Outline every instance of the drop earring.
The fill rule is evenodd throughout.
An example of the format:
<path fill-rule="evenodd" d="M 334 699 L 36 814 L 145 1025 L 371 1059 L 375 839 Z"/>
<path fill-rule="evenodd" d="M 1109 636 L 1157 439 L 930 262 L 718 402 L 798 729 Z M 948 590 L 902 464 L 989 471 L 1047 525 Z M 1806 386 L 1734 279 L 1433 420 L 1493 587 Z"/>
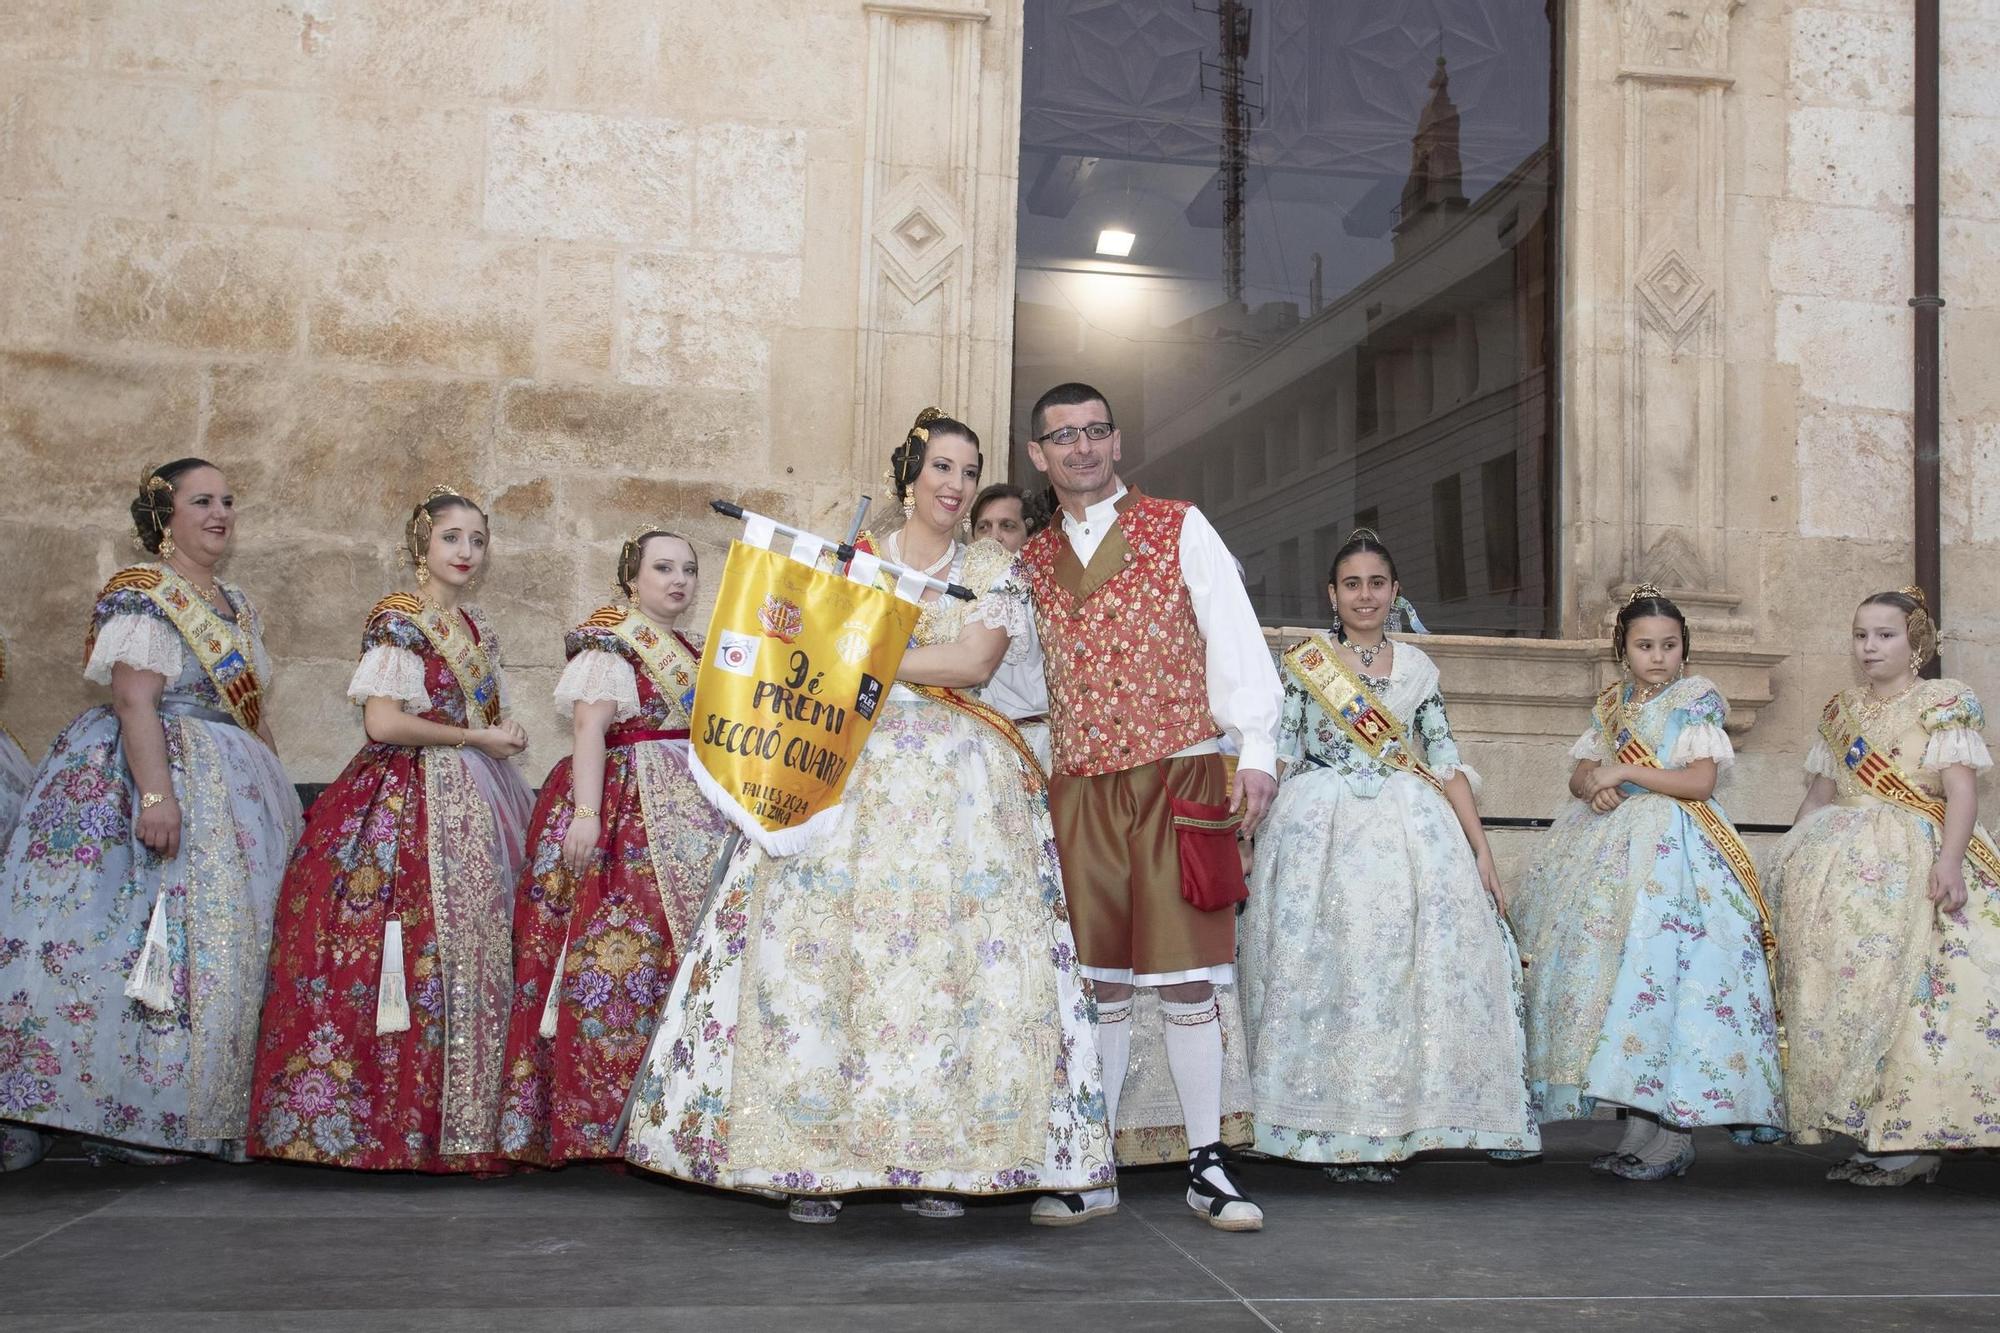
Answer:
<path fill-rule="evenodd" d="M 414 562 L 415 579 L 421 591 L 427 591 L 431 576 L 426 557 L 418 555 Z"/>
<path fill-rule="evenodd" d="M 170 531 L 162 533 L 159 544 L 158 553 L 162 560 L 170 560 L 176 552 L 176 547 Z"/>

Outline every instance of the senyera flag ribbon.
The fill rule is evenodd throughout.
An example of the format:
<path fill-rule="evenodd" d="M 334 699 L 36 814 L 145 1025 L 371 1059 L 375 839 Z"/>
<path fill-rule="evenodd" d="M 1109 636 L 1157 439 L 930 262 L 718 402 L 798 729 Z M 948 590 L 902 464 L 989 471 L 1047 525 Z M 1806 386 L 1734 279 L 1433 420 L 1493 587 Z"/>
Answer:
<path fill-rule="evenodd" d="M 745 521 L 742 537 L 732 543 L 716 595 L 692 706 L 691 755 L 693 776 L 711 803 L 765 851 L 780 856 L 804 850 L 838 815 L 844 788 L 885 702 L 922 607 L 925 588 L 965 593 L 874 557 L 721 501 L 714 508 Z M 790 537 L 789 550 L 772 549 L 779 535 Z"/>

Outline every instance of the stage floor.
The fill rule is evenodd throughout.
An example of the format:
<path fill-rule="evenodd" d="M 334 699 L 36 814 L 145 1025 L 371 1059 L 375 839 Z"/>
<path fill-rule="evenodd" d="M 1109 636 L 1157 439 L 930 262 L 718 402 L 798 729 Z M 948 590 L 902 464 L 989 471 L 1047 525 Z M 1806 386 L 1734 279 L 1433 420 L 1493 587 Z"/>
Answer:
<path fill-rule="evenodd" d="M 1244 1177 L 1269 1219 L 1261 1235 L 1216 1233 L 1183 1206 L 1178 1171 L 1130 1173 L 1120 1215 L 1070 1230 L 1030 1229 L 1024 1200 L 973 1205 L 961 1222 L 923 1221 L 886 1199 L 852 1202 L 835 1226 L 793 1225 L 780 1206 L 587 1167 L 485 1182 L 204 1163 L 155 1170 L 58 1159 L 0 1179 L 0 1330 L 342 1330 L 630 1330 L 1111 1333 L 1116 1330 L 1525 1329 L 2000 1329 L 2000 1157 L 1949 1160 L 1937 1183 L 1873 1192 L 1821 1181 L 1829 1150 L 1737 1149 L 1721 1134 L 1703 1134 L 1696 1166 L 1684 1180 L 1642 1186 L 1591 1175 L 1584 1162 L 1617 1138 L 1616 1124 L 1560 1128 L 1544 1162 L 1511 1166 L 1461 1159 L 1418 1164 L 1392 1186 L 1335 1186 L 1314 1169 L 1251 1161 Z"/>

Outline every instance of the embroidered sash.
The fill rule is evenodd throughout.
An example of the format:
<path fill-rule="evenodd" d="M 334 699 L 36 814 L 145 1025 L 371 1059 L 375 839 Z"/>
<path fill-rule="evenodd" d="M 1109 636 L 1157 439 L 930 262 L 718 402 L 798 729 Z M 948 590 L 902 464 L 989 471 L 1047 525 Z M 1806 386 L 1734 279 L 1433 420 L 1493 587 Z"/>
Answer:
<path fill-rule="evenodd" d="M 469 629 L 463 614 L 430 606 L 407 594 L 395 593 L 379 602 L 369 615 L 370 622 L 386 612 L 399 612 L 417 625 L 433 649 L 447 663 L 465 699 L 469 721 L 478 719 L 486 726 L 496 726 L 502 718 L 499 686 L 490 655 Z"/>
<path fill-rule="evenodd" d="M 636 610 L 608 606 L 598 610 L 583 623 L 583 627 L 606 630 L 628 646 L 643 665 L 663 695 L 677 707 L 683 719 L 690 717 L 700 655 L 677 631 L 662 632 L 653 622 Z"/>
<path fill-rule="evenodd" d="M 1282 662 L 1353 742 L 1376 761 L 1421 778 L 1442 795 L 1444 782 L 1411 752 L 1400 723 L 1376 698 L 1365 682 L 1346 667 L 1322 632 L 1316 632 L 1284 653 Z"/>
<path fill-rule="evenodd" d="M 1926 794 L 1889 758 L 1871 746 L 1845 705 L 1843 696 L 1835 696 L 1823 713 L 1819 732 L 1827 747 L 1870 793 L 1891 804 L 1913 811 L 1931 823 L 1942 834 L 1947 803 Z M 1966 856 L 1995 881 L 2000 883 L 2000 852 L 1976 830 L 1967 847 Z"/>
<path fill-rule="evenodd" d="M 139 592 L 160 609 L 181 636 L 209 678 L 232 718 L 245 730 L 255 733 L 262 719 L 262 684 L 240 643 L 247 643 L 248 625 L 231 625 L 183 577 L 159 566 L 136 566 L 117 572 L 105 586 L 99 598 L 121 591 Z M 84 646 L 86 661 L 94 647 L 97 631 L 94 625 Z"/>
<path fill-rule="evenodd" d="M 1716 846 L 1754 904 L 1759 917 L 1760 942 L 1774 977 L 1778 962 L 1778 945 L 1771 911 L 1762 892 L 1755 860 L 1726 818 L 1709 802 L 1671 797 L 1691 815 L 1712 844 Z M 1617 762 L 1657 770 L 1666 768 L 1648 742 L 1620 721 L 1623 685 L 1613 685 L 1601 696 L 1594 711 L 1608 748 Z M 1777 1018 L 1782 1029 L 1782 1015 Z"/>

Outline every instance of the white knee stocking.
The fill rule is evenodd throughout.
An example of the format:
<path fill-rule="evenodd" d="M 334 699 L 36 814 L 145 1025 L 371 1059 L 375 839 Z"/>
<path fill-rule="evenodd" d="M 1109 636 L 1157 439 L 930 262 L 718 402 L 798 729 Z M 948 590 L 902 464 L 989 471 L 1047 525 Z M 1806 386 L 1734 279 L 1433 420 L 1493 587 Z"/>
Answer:
<path fill-rule="evenodd" d="M 1130 1055 L 1133 1000 L 1129 997 L 1120 1001 L 1099 1003 L 1095 1035 L 1102 1066 L 1102 1075 L 1107 1118 L 1107 1132 L 1115 1135 L 1118 1101 L 1129 1064 Z"/>
<path fill-rule="evenodd" d="M 1165 1028 L 1165 1043 L 1168 1065 L 1181 1103 L 1189 1151 L 1220 1141 L 1221 1089 L 1223 1055 L 1219 1014 L 1214 998 L 1192 1003 L 1161 1002 Z"/>

